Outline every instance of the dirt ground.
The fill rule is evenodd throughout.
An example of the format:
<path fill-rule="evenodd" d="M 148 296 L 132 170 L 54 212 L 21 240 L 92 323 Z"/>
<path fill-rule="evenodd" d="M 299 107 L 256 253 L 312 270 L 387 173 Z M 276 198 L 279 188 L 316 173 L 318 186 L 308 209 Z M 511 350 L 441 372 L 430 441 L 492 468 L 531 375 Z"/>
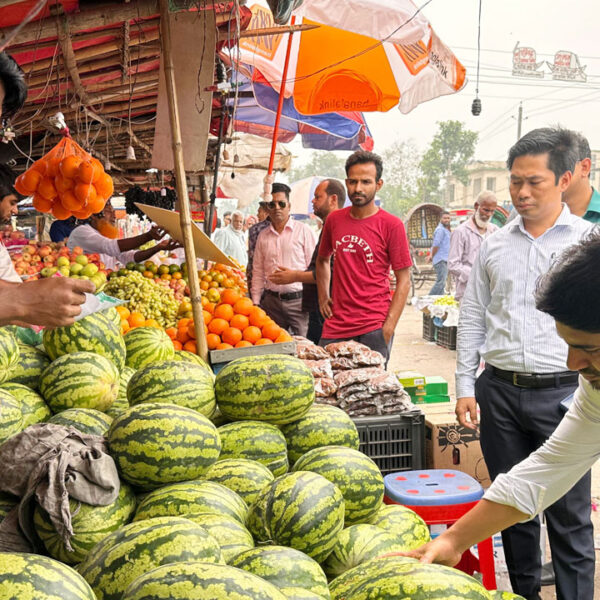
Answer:
<path fill-rule="evenodd" d="M 445 349 L 431 342 L 427 342 L 422 339 L 422 313 L 411 306 L 407 306 L 397 326 L 394 341 L 393 347 L 388 369 L 392 371 L 416 371 L 426 375 L 440 375 L 448 381 L 451 398 L 455 401 L 455 387 L 454 376 L 456 356 L 456 352 Z M 596 507 L 600 507 L 600 461 L 592 470 L 592 519 L 594 524 L 596 545 L 596 561 L 595 592 L 594 599 L 600 600 L 600 513 Z M 542 600 L 556 600 L 555 590 L 553 586 L 542 587 Z"/>

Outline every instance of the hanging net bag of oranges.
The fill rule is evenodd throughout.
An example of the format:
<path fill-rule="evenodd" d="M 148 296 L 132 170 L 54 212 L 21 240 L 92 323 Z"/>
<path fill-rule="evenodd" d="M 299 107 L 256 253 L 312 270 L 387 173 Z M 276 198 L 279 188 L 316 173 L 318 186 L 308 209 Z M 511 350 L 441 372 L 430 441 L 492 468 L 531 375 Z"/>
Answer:
<path fill-rule="evenodd" d="M 41 158 L 33 163 L 31 167 L 16 179 L 15 187 L 18 192 L 27 196 L 33 196 L 33 205 L 36 210 L 43 213 L 51 213 L 56 219 L 63 220 L 73 216 L 79 219 L 87 219 L 93 214 L 102 211 L 107 201 L 113 195 L 113 180 L 104 170 L 102 163 L 83 149 L 71 137 L 64 137 L 54 148 Z"/>

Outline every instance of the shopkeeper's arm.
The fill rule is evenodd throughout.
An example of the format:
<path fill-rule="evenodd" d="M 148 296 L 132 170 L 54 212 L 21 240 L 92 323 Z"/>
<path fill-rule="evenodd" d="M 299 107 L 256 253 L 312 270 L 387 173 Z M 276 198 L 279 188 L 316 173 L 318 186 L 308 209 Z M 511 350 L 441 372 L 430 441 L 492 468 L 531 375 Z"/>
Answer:
<path fill-rule="evenodd" d="M 181 244 L 180 244 L 174 240 L 164 240 L 160 242 L 154 246 L 145 250 L 141 250 L 137 252 L 133 255 L 133 260 L 138 263 L 142 263 L 150 258 L 155 254 L 163 250 L 169 252 L 176 249 L 181 247 Z"/>
<path fill-rule="evenodd" d="M 383 336 L 386 344 L 390 341 L 394 333 L 397 324 L 407 302 L 408 295 L 410 291 L 410 267 L 397 270 L 393 271 L 396 279 L 396 286 L 387 315 L 382 327 Z"/>
<path fill-rule="evenodd" d="M 117 242 L 120 252 L 124 252 L 137 249 L 142 245 L 153 240 L 159 240 L 166 235 L 166 231 L 158 226 L 153 226 L 150 230 L 137 236 L 117 240 Z"/>

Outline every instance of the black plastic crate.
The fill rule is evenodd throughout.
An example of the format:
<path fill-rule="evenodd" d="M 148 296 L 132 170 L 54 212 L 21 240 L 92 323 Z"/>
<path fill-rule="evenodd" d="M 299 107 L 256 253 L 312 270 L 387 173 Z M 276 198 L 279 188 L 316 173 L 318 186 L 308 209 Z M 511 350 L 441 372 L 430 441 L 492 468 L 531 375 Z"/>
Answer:
<path fill-rule="evenodd" d="M 435 338 L 436 344 L 442 347 L 452 350 L 456 350 L 457 330 L 457 326 L 447 327 L 437 327 L 436 325 Z"/>
<path fill-rule="evenodd" d="M 374 461 L 384 475 L 400 471 L 425 469 L 424 415 L 418 410 L 402 414 L 367 417 L 352 417 L 358 430 L 360 441 L 360 450 Z"/>
<path fill-rule="evenodd" d="M 435 326 L 433 322 L 433 318 L 430 314 L 423 313 L 423 332 L 422 336 L 425 341 L 431 342 L 435 341 Z"/>

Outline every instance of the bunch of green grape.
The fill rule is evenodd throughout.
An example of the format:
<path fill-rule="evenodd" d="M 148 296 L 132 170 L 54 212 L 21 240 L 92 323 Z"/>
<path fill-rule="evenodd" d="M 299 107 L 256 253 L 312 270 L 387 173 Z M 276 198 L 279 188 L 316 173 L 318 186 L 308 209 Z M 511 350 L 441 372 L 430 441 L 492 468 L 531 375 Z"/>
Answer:
<path fill-rule="evenodd" d="M 124 275 L 112 274 L 105 288 L 106 293 L 117 298 L 129 301 L 128 308 L 132 311 L 140 312 L 147 319 L 154 319 L 163 327 L 171 327 L 176 325 L 179 303 L 176 299 L 173 290 L 167 286 L 159 285 L 152 280 L 135 271 L 129 271 Z"/>
<path fill-rule="evenodd" d="M 458 307 L 459 305 L 458 303 L 453 296 L 449 295 L 446 295 L 439 298 L 433 302 L 434 305 L 453 306 Z"/>

